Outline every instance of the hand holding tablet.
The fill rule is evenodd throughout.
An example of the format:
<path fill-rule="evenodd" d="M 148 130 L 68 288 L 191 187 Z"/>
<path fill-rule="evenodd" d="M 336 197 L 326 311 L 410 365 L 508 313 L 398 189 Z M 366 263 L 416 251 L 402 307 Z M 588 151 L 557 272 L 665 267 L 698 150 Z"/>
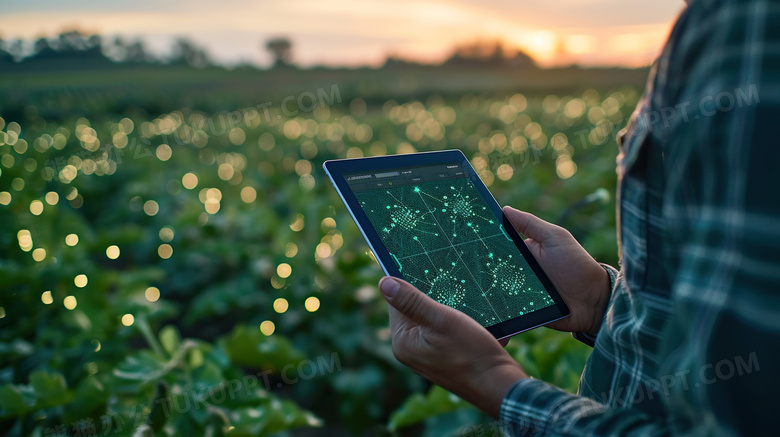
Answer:
<path fill-rule="evenodd" d="M 499 339 L 569 316 L 569 309 L 463 154 L 457 150 L 436 152 L 328 161 L 323 166 L 387 275 L 404 279 L 437 301 L 461 311 L 477 321 Z"/>

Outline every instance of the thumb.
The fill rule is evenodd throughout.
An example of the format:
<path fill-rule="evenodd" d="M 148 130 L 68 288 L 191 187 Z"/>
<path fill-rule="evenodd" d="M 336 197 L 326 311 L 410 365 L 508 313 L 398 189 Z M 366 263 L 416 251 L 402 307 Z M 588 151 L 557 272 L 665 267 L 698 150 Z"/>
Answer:
<path fill-rule="evenodd" d="M 443 310 L 451 309 L 437 302 L 407 282 L 398 278 L 388 277 L 380 279 L 379 288 L 383 296 L 388 303 L 406 317 L 416 324 L 423 325 L 432 326 L 436 324 Z"/>
<path fill-rule="evenodd" d="M 507 206 L 504 206 L 503 212 L 518 232 L 529 238 L 539 242 L 542 242 L 554 235 L 555 231 L 559 228 L 555 225 L 545 221 L 532 214 Z"/>

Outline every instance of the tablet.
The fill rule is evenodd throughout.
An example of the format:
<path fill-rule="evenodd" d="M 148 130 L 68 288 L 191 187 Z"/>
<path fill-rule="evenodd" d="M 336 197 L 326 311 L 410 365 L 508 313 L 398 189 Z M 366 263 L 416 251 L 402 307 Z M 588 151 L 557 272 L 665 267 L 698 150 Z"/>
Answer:
<path fill-rule="evenodd" d="M 437 301 L 464 312 L 484 326 L 499 340 L 568 316 L 571 312 L 462 152 L 457 149 L 432 152 L 326 161 L 323 166 L 386 275 L 404 279 Z"/>

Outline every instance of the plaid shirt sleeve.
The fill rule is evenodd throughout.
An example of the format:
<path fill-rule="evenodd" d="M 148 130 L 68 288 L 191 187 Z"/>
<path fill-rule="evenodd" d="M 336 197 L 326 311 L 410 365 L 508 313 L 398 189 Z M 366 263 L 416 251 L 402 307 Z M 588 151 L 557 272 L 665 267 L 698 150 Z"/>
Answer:
<path fill-rule="evenodd" d="M 573 395 L 536 379 L 519 380 L 504 397 L 499 418 L 510 435 L 776 435 L 776 402 L 780 385 L 780 154 L 777 131 L 780 122 L 780 4 L 772 1 L 736 1 L 694 0 L 681 15 L 654 70 L 646 95 L 632 118 L 619 162 L 619 224 L 622 269 L 616 280 L 607 313 L 581 381 L 579 395 Z"/>

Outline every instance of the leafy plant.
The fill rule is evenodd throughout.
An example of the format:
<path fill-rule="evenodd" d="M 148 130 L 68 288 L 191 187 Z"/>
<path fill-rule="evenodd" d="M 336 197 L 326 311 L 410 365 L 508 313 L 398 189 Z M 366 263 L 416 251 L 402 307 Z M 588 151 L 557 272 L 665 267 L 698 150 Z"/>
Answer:
<path fill-rule="evenodd" d="M 605 92 L 591 89 L 563 94 L 434 95 L 397 102 L 378 95 L 349 95 L 345 85 L 342 101 L 289 115 L 281 106 L 268 106 L 268 113 L 224 107 L 203 111 L 170 95 L 107 96 L 94 89 L 94 119 L 66 115 L 70 100 L 88 106 L 89 99 L 63 88 L 32 97 L 25 118 L 0 120 L 0 398 L 0 432 L 7 435 L 87 435 L 91 432 L 124 435 L 266 435 L 322 425 L 334 433 L 398 432 L 447 433 L 485 417 L 441 388 L 426 389 L 423 381 L 395 360 L 390 349 L 386 307 L 375 288 L 381 273 L 351 218 L 319 169 L 324 159 L 451 148 L 462 148 L 498 200 L 555 221 L 564 216 L 576 237 L 601 261 L 615 262 L 614 203 L 608 196 L 575 210 L 568 208 L 600 189 L 615 187 L 613 132 L 593 131 L 621 123 L 638 97 L 632 87 Z M 530 374 L 574 391 L 588 350 L 563 333 L 537 329 L 512 340 L 508 349 Z M 112 101 L 135 102 L 128 107 L 108 109 Z"/>

